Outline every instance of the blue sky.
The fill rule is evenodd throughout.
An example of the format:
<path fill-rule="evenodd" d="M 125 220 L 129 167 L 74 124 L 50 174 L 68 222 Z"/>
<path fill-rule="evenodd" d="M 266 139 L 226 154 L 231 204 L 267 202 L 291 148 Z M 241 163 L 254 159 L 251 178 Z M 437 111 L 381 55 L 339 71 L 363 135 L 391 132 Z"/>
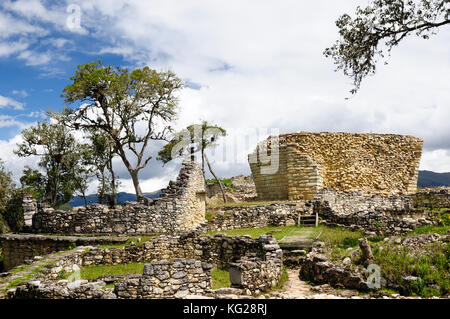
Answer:
<path fill-rule="evenodd" d="M 348 101 L 351 80 L 334 71 L 333 63 L 322 55 L 323 50 L 334 42 L 338 36 L 334 21 L 343 13 L 353 13 L 357 5 L 366 4 L 367 0 L 347 1 L 250 0 L 246 1 L 231 0 L 226 2 L 206 0 L 168 1 L 112 0 L 95 1 L 87 0 L 50 1 L 42 0 L 3 0 L 0 4 L 0 157 L 17 179 L 25 165 L 36 166 L 37 159 L 19 159 L 12 153 L 23 128 L 45 119 L 43 112 L 49 109 L 56 111 L 64 106 L 60 95 L 78 65 L 100 59 L 105 63 L 132 68 L 148 65 L 156 69 L 172 69 L 189 84 L 180 95 L 180 116 L 175 126 L 179 128 L 203 118 L 227 128 L 230 134 L 221 145 L 237 145 L 234 156 L 225 158 L 220 151 L 211 155 L 220 176 L 250 173 L 245 158 L 257 142 L 244 144 L 241 137 L 251 131 L 260 139 L 273 127 L 280 132 L 305 131 L 336 131 L 394 133 L 418 136 L 426 140 L 420 168 L 443 172 L 450 171 L 450 132 L 448 128 L 450 92 L 450 28 L 442 29 L 428 41 L 411 37 L 395 48 L 387 66 L 380 65 L 376 75 L 365 80 L 359 93 Z M 144 191 L 151 191 L 161 187 L 176 176 L 179 162 L 163 167 L 153 159 L 148 167 L 140 173 Z M 124 166 L 117 160 L 116 166 L 122 181 L 122 190 L 132 191 L 133 187 Z M 159 146 L 154 144 L 150 152 L 155 153 Z"/>

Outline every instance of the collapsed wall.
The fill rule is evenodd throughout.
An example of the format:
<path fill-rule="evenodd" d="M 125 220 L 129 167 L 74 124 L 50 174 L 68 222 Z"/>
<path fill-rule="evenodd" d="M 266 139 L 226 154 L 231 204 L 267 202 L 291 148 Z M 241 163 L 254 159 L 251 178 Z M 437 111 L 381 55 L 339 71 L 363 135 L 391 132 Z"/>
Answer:
<path fill-rule="evenodd" d="M 416 191 L 419 166 L 423 143 L 421 139 L 411 136 L 387 134 L 318 133 L 298 132 L 271 137 L 259 144 L 253 153 L 249 154 L 249 162 L 259 199 L 270 200 L 304 200 L 312 199 L 321 188 L 329 188 L 340 191 L 360 192 L 365 195 L 373 195 L 410 194 Z M 270 166 L 278 168 L 274 170 L 266 169 Z"/>
<path fill-rule="evenodd" d="M 157 199 L 148 199 L 144 202 L 130 202 L 112 209 L 100 204 L 95 204 L 84 207 L 79 207 L 69 211 L 55 210 L 51 208 L 43 208 L 33 216 L 33 231 L 37 233 L 91 234 L 95 233 L 142 234 L 175 233 L 194 229 L 197 225 L 205 220 L 205 189 L 202 171 L 196 163 L 185 161 L 175 182 L 171 181 L 166 189 L 162 189 L 162 193 Z"/>
<path fill-rule="evenodd" d="M 330 189 L 322 189 L 316 196 L 313 202 L 313 208 L 314 212 L 324 219 L 321 223 L 327 225 L 349 227 L 354 230 L 358 230 L 368 234 L 377 234 L 388 235 L 405 233 L 414 230 L 417 226 L 429 225 L 433 223 L 428 211 L 418 210 L 413 207 L 413 199 L 409 196 L 394 195 L 387 197 L 376 195 L 369 197 L 356 193 L 337 192 Z"/>

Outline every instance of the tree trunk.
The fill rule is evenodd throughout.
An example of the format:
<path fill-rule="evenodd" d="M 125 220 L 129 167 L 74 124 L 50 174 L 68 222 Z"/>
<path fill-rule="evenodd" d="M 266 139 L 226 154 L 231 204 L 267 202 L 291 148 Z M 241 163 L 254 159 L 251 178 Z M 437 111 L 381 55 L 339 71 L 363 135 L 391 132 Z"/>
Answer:
<path fill-rule="evenodd" d="M 142 191 L 140 187 L 138 176 L 138 171 L 134 170 L 130 170 L 130 174 L 132 178 L 133 184 L 135 189 L 137 200 L 138 202 L 142 200 L 143 199 L 143 195 Z"/>
<path fill-rule="evenodd" d="M 116 192 L 115 175 L 112 166 L 112 157 L 110 157 L 109 161 L 109 165 L 108 169 L 110 170 L 111 176 L 111 190 L 112 196 L 110 205 L 114 208 L 117 204 Z"/>
<path fill-rule="evenodd" d="M 209 161 L 206 155 L 207 154 L 203 154 L 205 160 L 208 166 L 209 170 L 214 177 L 218 182 L 222 193 L 224 203 L 228 202 L 226 200 L 225 191 L 223 185 L 216 175 L 215 174 L 212 169 Z"/>

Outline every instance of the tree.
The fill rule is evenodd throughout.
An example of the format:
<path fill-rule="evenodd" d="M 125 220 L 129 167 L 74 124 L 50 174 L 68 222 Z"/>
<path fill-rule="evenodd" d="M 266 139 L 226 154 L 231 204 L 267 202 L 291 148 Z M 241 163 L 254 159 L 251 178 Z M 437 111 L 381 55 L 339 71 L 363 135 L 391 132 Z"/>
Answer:
<path fill-rule="evenodd" d="M 39 202 L 43 201 L 45 197 L 45 177 L 37 170 L 33 169 L 26 165 L 22 176 L 20 179 L 20 183 L 22 184 L 22 188 L 28 193 L 30 194 Z"/>
<path fill-rule="evenodd" d="M 139 171 L 145 167 L 152 158 L 148 153 L 149 141 L 154 140 L 167 140 L 167 136 L 171 131 L 170 123 L 176 118 L 178 102 L 177 93 L 183 86 L 182 81 L 171 71 L 159 72 L 148 67 L 138 68 L 131 72 L 122 68 L 103 65 L 101 61 L 78 66 L 76 73 L 71 79 L 73 83 L 65 87 L 62 95 L 68 104 L 80 103 L 81 105 L 73 109 L 66 107 L 63 113 L 57 116 L 59 120 L 76 129 L 83 129 L 91 132 L 95 130 L 104 132 L 113 141 L 115 149 L 131 176 L 138 200 L 143 198 L 138 176 Z"/>
<path fill-rule="evenodd" d="M 107 195 L 108 197 L 108 201 L 111 207 L 114 207 L 117 203 L 117 191 L 118 181 L 114 173 L 112 162 L 117 152 L 114 143 L 108 135 L 100 131 L 94 131 L 89 135 L 91 152 L 90 162 L 95 169 L 95 173 L 99 181 L 98 194 L 98 203 L 104 203 Z"/>
<path fill-rule="evenodd" d="M 22 211 L 22 194 L 21 190 L 17 188 L 11 177 L 11 173 L 4 168 L 3 162 L 0 158 L 0 234 L 4 230 L 3 219 L 7 223 L 9 227 L 15 231 L 19 231 L 22 229 L 24 222 Z"/>
<path fill-rule="evenodd" d="M 38 122 L 36 126 L 26 129 L 22 131 L 23 143 L 17 144 L 18 149 L 13 151 L 20 157 L 39 156 L 40 158 L 38 165 L 46 171 L 45 193 L 46 200 L 50 205 L 55 206 L 60 203 L 65 203 L 71 199 L 73 192 L 76 188 L 73 183 L 74 175 L 74 169 L 80 159 L 80 147 L 71 133 L 65 125 L 57 124 L 52 124 L 44 122 Z"/>
<path fill-rule="evenodd" d="M 367 76 L 375 73 L 377 63 L 379 58 L 384 58 L 386 50 L 389 55 L 393 47 L 397 46 L 403 39 L 413 34 L 427 40 L 431 34 L 435 34 L 438 28 L 450 23 L 450 0 L 372 0 L 366 8 L 356 7 L 356 17 L 352 18 L 347 14 L 342 15 L 336 22 L 341 37 L 332 47 L 325 49 L 324 56 L 333 58 L 338 70 L 342 70 L 345 75 L 352 78 L 354 87 L 350 92 L 354 94 L 359 90 L 362 79 Z"/>
<path fill-rule="evenodd" d="M 165 164 L 175 158 L 189 155 L 193 156 L 193 153 L 200 152 L 202 163 L 202 172 L 205 177 L 205 171 L 204 164 L 206 163 L 210 172 L 218 182 L 221 189 L 224 202 L 226 203 L 226 199 L 224 187 L 222 183 L 213 170 L 206 154 L 204 150 L 217 146 L 216 142 L 218 137 L 222 136 L 226 136 L 226 130 L 216 125 L 211 125 L 206 121 L 202 121 L 202 124 L 194 124 L 175 134 L 168 144 L 167 144 L 159 151 L 157 159 L 162 161 Z"/>

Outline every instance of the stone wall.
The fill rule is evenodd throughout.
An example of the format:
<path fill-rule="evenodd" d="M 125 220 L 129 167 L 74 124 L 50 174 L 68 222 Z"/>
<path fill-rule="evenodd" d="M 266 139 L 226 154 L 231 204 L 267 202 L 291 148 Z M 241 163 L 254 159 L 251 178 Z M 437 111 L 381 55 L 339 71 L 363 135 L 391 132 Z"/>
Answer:
<path fill-rule="evenodd" d="M 207 294 L 210 289 L 212 267 L 228 269 L 233 262 L 237 262 L 245 268 L 255 272 L 259 271 L 263 274 L 257 285 L 251 283 L 248 278 L 242 281 L 240 287 L 248 289 L 252 292 L 259 288 L 268 287 L 278 282 L 282 269 L 282 252 L 272 235 L 264 235 L 257 239 L 253 239 L 248 236 L 231 237 L 220 234 L 213 236 L 198 236 L 194 233 L 187 233 L 180 236 L 160 236 L 148 242 L 138 245 L 131 245 L 119 248 L 78 247 L 73 252 L 50 264 L 40 271 L 37 278 L 18 287 L 16 291 L 9 292 L 9 298 L 31 298 L 35 296 L 45 298 L 68 298 L 81 296 L 85 298 L 166 298 L 170 297 L 181 298 L 187 294 Z M 68 281 L 57 281 L 60 272 L 70 272 L 84 266 L 95 265 L 125 264 L 131 262 L 150 262 L 153 266 L 147 266 L 143 276 L 123 277 L 117 281 L 115 291 L 106 293 L 98 292 L 106 285 L 100 281 L 94 282 L 77 282 L 73 288 Z M 253 263 L 245 265 L 248 255 Z M 43 294 L 42 290 L 46 291 L 47 295 Z M 261 260 L 255 264 L 255 260 Z M 194 291 L 189 290 L 194 287 Z"/>
<path fill-rule="evenodd" d="M 304 204 L 306 203 L 273 203 L 275 204 L 248 206 L 239 206 L 221 207 L 217 209 L 217 215 L 205 223 L 200 226 L 203 231 L 215 231 L 244 228 L 258 228 L 272 226 L 288 226 L 297 224 L 299 215 L 309 214 L 313 208 Z"/>
<path fill-rule="evenodd" d="M 32 260 L 36 256 L 40 256 L 59 251 L 65 250 L 81 245 L 96 245 L 108 243 L 122 243 L 126 242 L 128 238 L 106 237 L 84 237 L 62 236 L 48 236 L 38 235 L 16 234 L 4 234 L 0 236 L 0 242 L 3 250 L 4 264 L 5 271 L 23 263 L 28 260 Z"/>
<path fill-rule="evenodd" d="M 369 198 L 358 193 L 353 193 L 337 192 L 330 189 L 322 189 L 316 196 L 313 202 L 313 210 L 324 220 L 320 223 L 329 225 L 349 227 L 356 230 L 359 230 L 367 234 L 398 234 L 407 232 L 412 230 L 419 226 L 432 224 L 431 218 L 428 212 L 414 209 L 411 196 L 394 195 L 389 197 L 375 195 Z"/>
<path fill-rule="evenodd" d="M 32 228 L 32 220 L 33 216 L 37 213 L 37 203 L 34 197 L 28 193 L 24 192 L 23 197 L 22 206 L 22 210 L 24 218 L 24 226 L 28 228 Z"/>
<path fill-rule="evenodd" d="M 280 280 L 282 273 L 282 268 L 281 259 L 277 258 L 273 258 L 266 260 L 262 260 L 258 258 L 250 257 L 245 256 L 241 259 L 231 264 L 229 271 L 230 271 L 230 281 L 232 285 L 248 289 L 250 292 L 258 294 L 263 291 L 266 291 L 271 288 L 276 286 Z"/>
<path fill-rule="evenodd" d="M 137 278 L 129 279 L 128 278 L 115 284 L 115 293 L 118 298 L 127 299 L 180 298 L 184 297 L 189 294 L 202 295 L 211 294 L 211 264 L 205 263 L 194 259 L 189 260 L 177 258 L 169 261 L 159 261 L 145 265 L 143 275 Z"/>
<path fill-rule="evenodd" d="M 280 135 L 278 147 L 272 145 L 271 138 L 258 144 L 257 148 L 249 157 L 249 162 L 259 199 L 269 200 L 280 199 L 312 199 L 319 189 L 330 188 L 340 191 L 355 191 L 367 195 L 374 195 L 411 194 L 416 191 L 419 166 L 423 143 L 421 139 L 410 136 L 387 134 L 316 133 L 300 132 Z M 265 173 L 260 170 L 270 165 L 261 160 L 260 153 L 269 155 L 273 158 L 279 154 L 279 169 L 274 173 Z"/>
<path fill-rule="evenodd" d="M 422 189 L 418 192 L 412 195 L 413 203 L 414 207 L 439 208 L 450 208 L 450 187 L 438 187 L 434 188 L 428 188 Z"/>
<path fill-rule="evenodd" d="M 162 189 L 162 193 L 157 199 L 148 199 L 140 203 L 130 202 L 112 209 L 100 204 L 89 205 L 88 207 L 79 207 L 69 211 L 55 210 L 51 208 L 44 208 L 33 216 L 33 230 L 38 233 L 90 234 L 95 233 L 99 234 L 106 233 L 133 234 L 175 233 L 194 229 L 197 225 L 205 220 L 205 195 L 204 180 L 201 170 L 195 162 L 184 162 L 176 182 L 171 181 L 166 189 Z"/>

